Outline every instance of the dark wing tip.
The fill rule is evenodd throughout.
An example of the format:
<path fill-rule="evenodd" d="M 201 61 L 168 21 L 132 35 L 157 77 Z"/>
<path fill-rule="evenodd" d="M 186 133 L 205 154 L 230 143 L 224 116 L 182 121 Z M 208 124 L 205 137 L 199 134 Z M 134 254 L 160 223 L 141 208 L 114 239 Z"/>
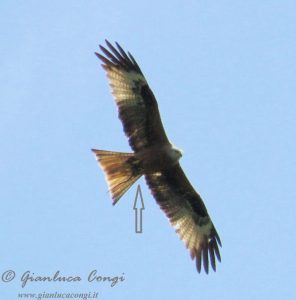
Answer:
<path fill-rule="evenodd" d="M 212 249 L 211 244 L 209 248 L 209 253 L 211 265 L 213 270 L 216 272 L 216 268 L 215 255 L 213 248 Z"/>
<path fill-rule="evenodd" d="M 221 262 L 221 258 L 220 254 L 219 249 L 219 246 L 221 247 L 222 247 L 222 244 L 220 239 L 217 233 L 218 232 L 215 232 L 210 241 L 209 246 L 213 252 L 215 257 L 217 257 L 218 261 Z M 219 245 L 218 247 L 218 243 Z"/>
<path fill-rule="evenodd" d="M 196 267 L 199 274 L 201 271 L 201 266 L 202 262 L 201 255 L 201 249 L 199 250 L 198 251 L 196 255 Z"/>
<path fill-rule="evenodd" d="M 202 254 L 203 254 L 202 257 L 203 261 L 204 269 L 207 275 L 209 272 L 209 265 L 208 252 L 209 248 L 208 250 L 208 244 L 206 244 L 203 249 Z"/>
<path fill-rule="evenodd" d="M 104 55 L 95 52 L 96 55 L 105 65 L 114 67 L 126 70 L 127 71 L 133 71 L 139 72 L 141 75 L 142 73 L 138 65 L 135 60 L 129 52 L 128 51 L 128 56 L 126 53 L 120 45 L 116 42 L 115 43 L 116 47 L 114 47 L 106 38 L 105 40 L 107 47 L 106 49 L 103 45 L 99 45 L 100 50 L 101 50 Z"/>
<path fill-rule="evenodd" d="M 222 243 L 218 234 L 216 232 L 215 236 L 216 240 L 217 240 L 220 247 L 222 247 Z"/>
<path fill-rule="evenodd" d="M 220 263 L 221 261 L 221 257 L 220 255 L 218 243 L 220 244 L 221 242 L 216 232 L 209 240 L 204 240 L 199 250 L 195 251 L 194 253 L 196 260 L 196 267 L 199 274 L 201 271 L 201 266 L 203 265 L 206 274 L 210 273 L 209 272 L 210 266 L 209 268 L 210 264 L 214 272 L 216 272 L 216 258 Z"/>
<path fill-rule="evenodd" d="M 108 67 L 115 66 L 113 63 L 104 56 L 99 53 L 95 52 L 95 55 L 105 64 L 101 65 L 105 68 Z"/>

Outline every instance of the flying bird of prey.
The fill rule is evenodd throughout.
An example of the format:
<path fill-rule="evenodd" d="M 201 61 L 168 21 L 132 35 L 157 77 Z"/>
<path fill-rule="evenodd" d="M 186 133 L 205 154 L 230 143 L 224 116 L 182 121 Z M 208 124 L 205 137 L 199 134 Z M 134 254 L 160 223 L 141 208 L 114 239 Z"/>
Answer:
<path fill-rule="evenodd" d="M 200 196 L 193 188 L 178 162 L 182 155 L 180 151 L 173 146 L 168 139 L 161 121 L 157 102 L 139 66 L 132 55 L 128 52 L 126 53 L 118 43 L 114 46 L 106 40 L 107 48 L 100 45 L 101 53 L 95 53 L 102 62 L 102 66 L 105 70 L 118 108 L 119 116 L 133 153 L 127 153 L 99 150 L 92 150 L 104 172 L 114 204 L 118 201 L 137 179 L 144 175 L 148 186 L 155 199 L 190 252 L 191 258 L 196 260 L 196 266 L 199 273 L 203 264 L 206 274 L 209 270 L 209 260 L 214 271 L 216 271 L 216 258 L 221 261 L 218 244 L 221 248 L 221 241 L 204 204 Z"/>

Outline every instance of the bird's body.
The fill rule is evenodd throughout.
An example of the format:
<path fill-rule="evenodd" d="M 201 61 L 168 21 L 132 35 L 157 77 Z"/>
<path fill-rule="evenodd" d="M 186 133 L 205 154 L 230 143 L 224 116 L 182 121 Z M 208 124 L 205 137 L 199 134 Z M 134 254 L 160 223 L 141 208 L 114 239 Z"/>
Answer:
<path fill-rule="evenodd" d="M 135 156 L 139 161 L 140 166 L 143 168 L 143 174 L 152 174 L 159 171 L 165 170 L 169 166 L 173 166 L 177 164 L 182 155 L 180 150 L 176 149 L 170 144 L 163 145 L 158 145 L 152 146 L 135 153 Z"/>
<path fill-rule="evenodd" d="M 169 142 L 162 124 L 156 100 L 144 76 L 137 63 L 131 54 L 126 52 L 116 43 L 117 49 L 106 40 L 109 50 L 102 46 L 100 47 L 104 55 L 96 53 L 103 63 L 103 67 L 106 71 L 118 109 L 119 117 L 122 122 L 125 133 L 129 139 L 129 143 L 134 152 L 127 153 L 98 150 L 93 150 L 105 174 L 114 204 L 118 201 L 134 182 L 144 175 L 152 194 L 161 208 L 166 214 L 179 236 L 185 243 L 190 252 L 191 258 L 196 260 L 197 269 L 200 273 L 202 261 L 207 274 L 209 269 L 209 258 L 213 269 L 216 270 L 215 258 L 221 261 L 218 244 L 221 246 L 220 239 L 200 196 L 194 189 L 185 175 L 179 163 L 182 153 Z"/>

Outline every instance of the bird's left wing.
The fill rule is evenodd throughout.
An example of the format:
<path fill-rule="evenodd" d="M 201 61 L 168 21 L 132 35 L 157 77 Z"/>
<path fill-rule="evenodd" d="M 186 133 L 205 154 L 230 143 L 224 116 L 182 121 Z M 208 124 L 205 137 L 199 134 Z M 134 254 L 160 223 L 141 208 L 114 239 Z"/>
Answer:
<path fill-rule="evenodd" d="M 192 259 L 196 259 L 196 264 L 198 272 L 200 272 L 202 263 L 207 274 L 209 270 L 209 259 L 214 272 L 216 269 L 216 258 L 221 261 L 218 244 L 221 246 L 221 242 L 217 232 L 208 214 L 205 206 L 200 196 L 194 189 L 188 180 L 179 164 L 168 170 L 145 175 L 147 183 L 155 199 L 167 216 L 181 239 L 185 242 L 186 246 L 189 250 Z"/>

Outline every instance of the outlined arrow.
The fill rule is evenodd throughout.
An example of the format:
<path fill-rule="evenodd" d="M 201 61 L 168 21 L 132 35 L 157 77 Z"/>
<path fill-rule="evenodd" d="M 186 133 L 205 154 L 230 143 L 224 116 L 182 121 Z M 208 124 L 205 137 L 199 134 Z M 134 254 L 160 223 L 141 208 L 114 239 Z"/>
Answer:
<path fill-rule="evenodd" d="M 135 199 L 133 208 L 135 211 L 135 232 L 138 233 L 142 233 L 142 210 L 146 209 L 145 208 L 141 190 L 140 185 L 138 185 Z"/>

